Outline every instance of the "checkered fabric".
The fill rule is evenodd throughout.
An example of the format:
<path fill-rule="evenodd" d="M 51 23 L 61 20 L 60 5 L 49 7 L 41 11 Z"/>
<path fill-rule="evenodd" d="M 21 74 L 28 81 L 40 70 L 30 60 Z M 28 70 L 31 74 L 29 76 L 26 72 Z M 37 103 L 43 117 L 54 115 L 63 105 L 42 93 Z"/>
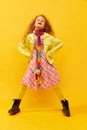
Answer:
<path fill-rule="evenodd" d="M 32 88 L 36 90 L 40 88 L 46 89 L 51 87 L 57 84 L 60 80 L 59 76 L 54 66 L 54 65 L 49 64 L 45 56 L 44 52 L 44 48 L 43 46 L 41 53 L 41 61 L 40 65 L 41 73 L 42 84 L 40 86 L 37 84 L 36 75 L 36 50 L 34 47 L 33 55 L 28 68 L 22 80 L 22 84 L 30 88 Z"/>

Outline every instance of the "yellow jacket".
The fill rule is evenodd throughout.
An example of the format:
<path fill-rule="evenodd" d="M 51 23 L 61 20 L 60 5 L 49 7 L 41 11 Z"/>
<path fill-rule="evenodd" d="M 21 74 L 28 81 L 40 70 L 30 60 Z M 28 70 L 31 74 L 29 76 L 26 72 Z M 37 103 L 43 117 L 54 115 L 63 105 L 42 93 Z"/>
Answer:
<path fill-rule="evenodd" d="M 53 64 L 54 60 L 52 57 L 53 54 L 61 47 L 62 47 L 63 43 L 58 39 L 51 35 L 47 33 L 44 33 L 43 40 L 44 46 L 44 50 L 46 58 L 50 64 Z M 32 34 L 28 34 L 26 37 L 25 42 L 21 41 L 18 45 L 18 48 L 19 52 L 28 57 L 30 58 L 28 59 L 31 59 L 33 50 L 34 48 L 34 33 L 30 33 Z"/>

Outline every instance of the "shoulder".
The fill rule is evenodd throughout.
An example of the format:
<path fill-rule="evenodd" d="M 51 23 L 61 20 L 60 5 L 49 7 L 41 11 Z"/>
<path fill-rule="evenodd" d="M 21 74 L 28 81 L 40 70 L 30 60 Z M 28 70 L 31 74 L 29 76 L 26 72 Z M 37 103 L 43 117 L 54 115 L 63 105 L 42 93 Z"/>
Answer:
<path fill-rule="evenodd" d="M 33 33 L 31 33 L 27 35 L 26 38 L 32 38 L 33 37 Z"/>
<path fill-rule="evenodd" d="M 54 41 L 56 40 L 60 41 L 58 40 L 61 40 L 53 35 L 46 33 L 44 33 L 44 38 L 46 38 Z"/>
<path fill-rule="evenodd" d="M 34 41 L 34 35 L 35 34 L 31 33 L 26 36 L 26 40 L 30 41 Z"/>
<path fill-rule="evenodd" d="M 44 38 L 49 37 L 50 38 L 54 37 L 50 34 L 45 32 L 44 34 Z"/>

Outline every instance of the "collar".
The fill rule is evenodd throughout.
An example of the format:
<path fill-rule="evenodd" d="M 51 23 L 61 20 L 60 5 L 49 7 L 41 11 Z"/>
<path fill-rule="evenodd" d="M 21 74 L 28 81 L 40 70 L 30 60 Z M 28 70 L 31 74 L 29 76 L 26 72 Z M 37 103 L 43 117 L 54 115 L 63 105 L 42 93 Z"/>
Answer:
<path fill-rule="evenodd" d="M 30 39 L 31 38 L 33 42 L 34 40 L 34 33 L 32 33 L 28 35 Z M 45 32 L 44 33 L 43 39 L 44 39 L 50 35 L 51 34 L 49 34 Z"/>

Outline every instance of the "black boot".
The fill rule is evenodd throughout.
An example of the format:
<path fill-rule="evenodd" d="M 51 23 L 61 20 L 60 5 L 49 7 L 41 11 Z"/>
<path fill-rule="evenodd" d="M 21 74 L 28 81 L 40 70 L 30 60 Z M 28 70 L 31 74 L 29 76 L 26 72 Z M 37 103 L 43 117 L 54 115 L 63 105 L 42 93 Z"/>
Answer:
<path fill-rule="evenodd" d="M 14 102 L 12 108 L 7 112 L 11 115 L 13 115 L 20 112 L 19 106 L 21 101 L 20 99 L 14 99 Z"/>
<path fill-rule="evenodd" d="M 67 100 L 65 99 L 66 100 L 61 100 L 62 105 L 63 107 L 62 112 L 65 114 L 63 115 L 70 116 L 69 104 Z"/>

